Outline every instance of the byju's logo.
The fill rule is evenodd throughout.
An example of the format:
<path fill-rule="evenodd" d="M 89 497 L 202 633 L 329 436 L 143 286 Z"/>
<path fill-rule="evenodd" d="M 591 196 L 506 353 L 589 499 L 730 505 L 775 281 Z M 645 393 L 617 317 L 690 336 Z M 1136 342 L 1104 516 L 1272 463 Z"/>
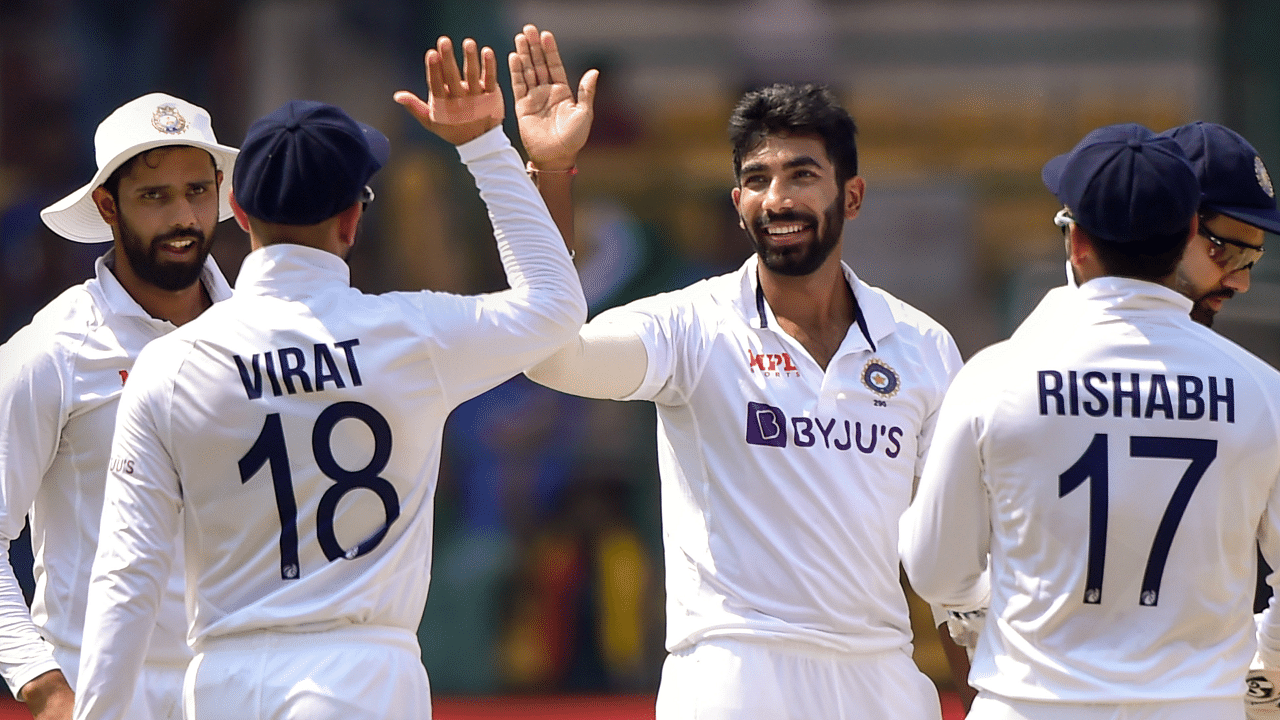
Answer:
<path fill-rule="evenodd" d="M 768 377 L 791 377 L 798 376 L 799 370 L 788 353 L 767 353 L 757 354 L 752 350 L 748 348 L 748 365 L 752 372 L 759 372 Z"/>
<path fill-rule="evenodd" d="M 746 440 L 748 444 L 778 447 L 787 447 L 787 419 L 780 409 L 764 404 L 752 402 L 748 402 L 747 415 L 747 429 Z"/>
<path fill-rule="evenodd" d="M 746 442 L 751 445 L 786 448 L 790 439 L 795 448 L 821 447 L 843 451 L 855 449 L 868 456 L 879 451 L 889 458 L 897 458 L 902 450 L 901 439 L 905 433 L 901 427 L 828 418 L 799 416 L 790 418 L 779 408 L 762 403 L 748 402 L 746 417 Z"/>

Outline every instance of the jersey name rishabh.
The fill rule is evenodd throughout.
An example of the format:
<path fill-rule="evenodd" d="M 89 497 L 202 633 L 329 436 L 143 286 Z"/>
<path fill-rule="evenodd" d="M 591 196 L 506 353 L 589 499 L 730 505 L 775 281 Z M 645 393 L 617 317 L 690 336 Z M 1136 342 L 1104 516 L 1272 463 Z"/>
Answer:
<path fill-rule="evenodd" d="M 1039 370 L 1037 376 L 1040 415 L 1077 416 L 1101 417 L 1107 415 L 1150 418 L 1161 417 L 1171 420 L 1200 420 L 1206 417 L 1214 423 L 1224 418 L 1227 423 L 1235 422 L 1234 378 L 1203 377 L 1183 374 L 1167 375 L 1163 373 L 1109 372 L 1098 370 Z"/>
<path fill-rule="evenodd" d="M 323 391 L 327 383 L 332 383 L 336 389 L 346 388 L 349 381 L 352 386 L 361 386 L 362 382 L 355 356 L 354 348 L 360 344 L 357 338 L 332 343 L 333 350 L 325 343 L 314 343 L 312 355 L 315 360 L 309 370 L 306 362 L 307 354 L 301 347 L 286 347 L 261 353 L 254 353 L 247 363 L 240 355 L 233 356 L 248 399 L 252 400 L 261 398 L 264 391 L 263 374 L 264 370 L 273 395 L 279 397 L 283 393 L 296 394 L 300 388 L 302 392 Z M 349 378 L 345 379 L 335 358 L 339 350 L 345 358 Z"/>
<path fill-rule="evenodd" d="M 789 418 L 779 407 L 748 401 L 746 439 L 747 444 L 777 447 L 787 447 L 789 427 L 793 446 L 803 448 L 819 446 L 846 452 L 856 447 L 858 451 L 869 455 L 880 451 L 890 458 L 897 458 L 902 449 L 900 440 L 904 432 L 902 427 L 831 418 L 796 416 Z"/>

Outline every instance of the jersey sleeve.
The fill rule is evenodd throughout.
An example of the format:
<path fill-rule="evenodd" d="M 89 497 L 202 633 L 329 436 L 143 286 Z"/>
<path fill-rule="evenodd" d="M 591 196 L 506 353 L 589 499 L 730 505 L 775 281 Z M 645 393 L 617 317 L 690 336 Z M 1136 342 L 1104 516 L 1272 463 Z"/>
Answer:
<path fill-rule="evenodd" d="M 181 497 L 177 475 L 167 448 L 168 379 L 177 371 L 170 363 L 158 362 L 155 342 L 142 351 L 121 397 L 112 447 L 112 466 L 107 475 L 99 545 L 92 567 L 77 693 L 76 718 L 126 718 L 133 687 L 139 678 L 173 560 L 180 519 Z"/>
<path fill-rule="evenodd" d="M 911 586 L 923 599 L 932 604 L 963 611 L 979 608 L 985 600 L 986 588 L 983 579 L 990 542 L 990 520 L 981 453 L 983 419 L 975 409 L 984 408 L 984 382 L 971 367 L 957 375 L 942 404 L 928 457 L 916 496 L 900 521 L 899 551 Z"/>
<path fill-rule="evenodd" d="M 529 378 L 552 389 L 578 396 L 599 399 L 621 399 L 636 393 L 648 376 L 648 350 L 640 335 L 626 324 L 597 319 L 583 326 L 577 338 L 525 373 Z"/>
<path fill-rule="evenodd" d="M 673 292 L 640 299 L 626 305 L 606 311 L 596 318 L 593 323 L 607 323 L 616 328 L 625 328 L 643 343 L 647 361 L 644 376 L 633 392 L 618 398 L 622 400 L 647 400 L 662 405 L 680 405 L 688 400 L 704 367 L 710 342 L 707 332 L 703 331 L 704 323 L 714 324 L 712 307 L 708 299 L 695 312 L 694 299 L 685 292 Z"/>
<path fill-rule="evenodd" d="M 917 457 L 915 471 L 915 478 L 921 477 L 929 450 L 932 445 L 937 419 L 946 391 L 961 368 L 963 363 L 958 347 L 949 332 L 940 329 L 926 335 L 926 341 L 933 345 L 930 350 L 935 351 L 938 360 L 934 375 L 935 386 L 937 391 L 933 402 L 920 426 Z"/>
<path fill-rule="evenodd" d="M 430 306 L 422 308 L 429 326 L 428 341 L 435 344 L 442 382 L 454 393 L 457 402 L 473 397 L 542 360 L 574 337 L 586 317 L 586 302 L 578 277 L 556 226 L 506 136 L 497 128 L 458 148 L 461 157 L 476 180 L 481 197 L 486 204 L 509 288 L 499 292 L 476 296 L 432 294 Z"/>
<path fill-rule="evenodd" d="M 55 457 L 66 412 L 64 400 L 67 380 L 61 373 L 70 366 L 46 348 L 32 347 L 52 340 L 21 332 L 0 349 L 0 425 L 5 429 L 0 435 L 0 556 L 0 639 L 0 673 L 16 697 L 27 682 L 44 673 L 58 668 L 50 645 L 45 641 L 34 623 L 9 559 L 9 545 L 21 532 L 44 477 Z"/>

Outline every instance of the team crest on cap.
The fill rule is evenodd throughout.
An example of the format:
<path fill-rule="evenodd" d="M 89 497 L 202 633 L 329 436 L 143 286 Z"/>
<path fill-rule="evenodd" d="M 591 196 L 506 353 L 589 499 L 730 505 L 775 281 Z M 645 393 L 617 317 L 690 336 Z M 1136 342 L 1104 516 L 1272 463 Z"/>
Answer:
<path fill-rule="evenodd" d="M 1256 176 L 1261 187 L 1268 196 L 1273 198 L 1275 197 L 1273 185 L 1268 173 L 1260 157 L 1255 156 L 1254 167 Z"/>
<path fill-rule="evenodd" d="M 900 387 L 900 380 L 896 371 L 882 361 L 874 358 L 865 365 L 862 375 L 863 384 L 877 394 L 886 398 L 894 396 Z"/>
<path fill-rule="evenodd" d="M 179 134 L 187 130 L 187 121 L 173 104 L 164 104 L 157 107 L 152 117 L 152 124 L 159 132 L 167 134 Z"/>

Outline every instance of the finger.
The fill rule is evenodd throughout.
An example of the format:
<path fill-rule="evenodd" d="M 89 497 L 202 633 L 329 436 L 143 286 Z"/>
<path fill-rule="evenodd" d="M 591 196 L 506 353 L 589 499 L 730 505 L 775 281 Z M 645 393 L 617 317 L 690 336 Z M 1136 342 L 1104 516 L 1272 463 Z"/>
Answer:
<path fill-rule="evenodd" d="M 480 81 L 481 71 L 477 45 L 473 39 L 468 38 L 463 41 L 464 73 L 468 94 L 479 94 L 481 87 Z"/>
<path fill-rule="evenodd" d="M 568 85 L 569 83 L 567 74 L 561 59 L 557 44 L 553 35 L 550 31 L 542 31 L 541 36 L 541 45 L 545 55 L 549 78 L 552 83 Z"/>
<path fill-rule="evenodd" d="M 429 105 L 415 94 L 409 91 L 399 91 L 393 94 L 393 100 L 402 106 L 421 123 L 428 126 L 431 125 Z"/>
<path fill-rule="evenodd" d="M 530 47 L 530 43 L 527 36 L 523 32 L 515 36 L 516 51 L 519 55 L 521 63 L 521 70 L 526 88 L 530 88 L 536 85 L 537 81 L 536 71 L 534 70 Z"/>
<path fill-rule="evenodd" d="M 483 65 L 483 72 L 481 82 L 481 91 L 485 93 L 493 93 L 499 91 L 498 71 L 496 54 L 491 47 L 485 46 L 481 51 L 481 57 Z"/>
<path fill-rule="evenodd" d="M 448 90 L 445 83 L 442 66 L 442 58 L 439 52 L 433 49 L 427 52 L 424 59 L 426 67 L 427 83 L 430 96 L 443 98 L 447 96 Z"/>
<path fill-rule="evenodd" d="M 508 54 L 508 65 L 511 78 L 513 97 L 518 100 L 523 98 L 528 93 L 528 87 L 524 78 L 524 70 L 523 63 L 518 53 L 514 51 Z"/>
<path fill-rule="evenodd" d="M 577 104 L 581 110 L 584 110 L 589 113 L 593 113 L 593 107 L 599 75 L 599 70 L 592 69 L 583 74 L 578 90 Z"/>
<path fill-rule="evenodd" d="M 464 90 L 451 39 L 446 36 L 441 36 L 437 43 L 437 50 L 441 58 L 441 67 L 446 96 L 463 95 Z"/>
<path fill-rule="evenodd" d="M 538 84 L 547 84 L 551 81 L 547 68 L 547 62 L 540 36 L 536 27 L 532 25 L 526 25 L 524 31 L 529 43 L 533 67 L 535 70 Z"/>

